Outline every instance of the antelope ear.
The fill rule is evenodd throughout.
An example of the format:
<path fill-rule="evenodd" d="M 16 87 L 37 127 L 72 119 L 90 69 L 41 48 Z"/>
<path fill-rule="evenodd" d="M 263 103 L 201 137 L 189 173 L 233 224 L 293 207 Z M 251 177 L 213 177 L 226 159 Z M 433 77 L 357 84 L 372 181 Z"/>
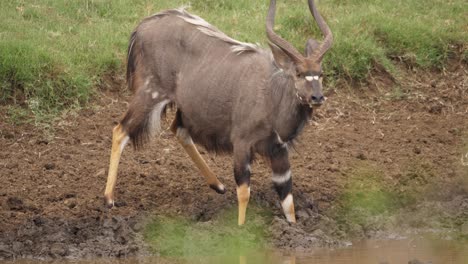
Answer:
<path fill-rule="evenodd" d="M 309 38 L 306 44 L 305 53 L 308 58 L 313 52 L 313 51 L 317 49 L 320 45 L 317 41 L 311 38 Z"/>
<path fill-rule="evenodd" d="M 271 43 L 268 43 L 272 52 L 274 59 L 274 60 L 278 66 L 282 69 L 286 71 L 290 69 L 291 69 L 294 64 L 293 61 L 285 52 L 275 45 Z"/>

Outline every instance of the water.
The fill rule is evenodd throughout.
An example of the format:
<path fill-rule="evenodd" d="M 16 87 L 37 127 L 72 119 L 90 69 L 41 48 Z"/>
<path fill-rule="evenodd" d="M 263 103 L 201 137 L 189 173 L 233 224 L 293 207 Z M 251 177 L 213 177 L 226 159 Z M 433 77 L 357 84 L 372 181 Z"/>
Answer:
<path fill-rule="evenodd" d="M 468 243 L 463 243 L 452 240 L 431 239 L 419 237 L 421 238 L 394 240 L 368 240 L 355 243 L 351 246 L 346 248 L 326 249 L 321 248 L 312 250 L 307 252 L 298 253 L 274 251 L 256 252 L 242 256 L 197 257 L 177 258 L 162 257 L 134 258 L 115 260 L 117 259 L 76 260 L 47 262 L 50 263 L 72 263 L 83 264 L 106 263 L 128 264 L 171 263 L 190 263 L 257 264 L 265 263 L 280 264 L 299 264 L 301 263 L 328 264 L 399 264 L 413 262 L 413 263 L 450 264 L 468 264 Z M 33 260 L 17 260 L 19 261 L 5 262 L 11 264 L 29 264 L 42 263 L 41 261 Z"/>

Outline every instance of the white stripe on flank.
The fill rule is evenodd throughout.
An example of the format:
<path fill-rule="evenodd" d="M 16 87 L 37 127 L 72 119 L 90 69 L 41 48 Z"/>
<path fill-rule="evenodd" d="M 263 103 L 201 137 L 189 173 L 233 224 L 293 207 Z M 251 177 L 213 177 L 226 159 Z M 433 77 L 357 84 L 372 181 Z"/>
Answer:
<path fill-rule="evenodd" d="M 161 114 L 166 105 L 171 101 L 167 99 L 164 100 L 156 104 L 152 111 L 150 115 L 149 122 L 150 122 L 149 126 L 151 135 L 155 135 L 161 131 L 161 123 L 160 125 L 161 118 Z"/>
<path fill-rule="evenodd" d="M 120 152 L 122 152 L 124 148 L 125 147 L 129 140 L 129 136 L 126 136 L 122 141 L 120 145 Z"/>
<path fill-rule="evenodd" d="M 291 177 L 291 171 L 289 170 L 283 174 L 279 174 L 273 173 L 272 177 L 272 181 L 275 183 L 280 184 L 287 182 Z"/>
<path fill-rule="evenodd" d="M 144 86 L 145 88 L 149 85 L 150 81 L 151 78 L 149 78 L 145 81 Z"/>

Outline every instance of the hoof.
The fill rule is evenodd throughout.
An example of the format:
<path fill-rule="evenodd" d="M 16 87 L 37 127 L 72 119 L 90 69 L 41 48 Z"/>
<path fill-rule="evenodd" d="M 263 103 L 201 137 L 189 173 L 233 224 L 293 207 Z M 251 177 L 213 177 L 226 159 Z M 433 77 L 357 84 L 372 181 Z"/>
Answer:
<path fill-rule="evenodd" d="M 218 193 L 220 194 L 224 194 L 226 193 L 226 189 L 223 184 L 217 185 L 213 184 L 208 186 L 210 187 L 210 188 L 214 190 Z"/>
<path fill-rule="evenodd" d="M 105 198 L 104 196 L 104 205 L 109 209 L 113 208 L 114 206 L 114 200 L 111 198 L 106 196 Z"/>

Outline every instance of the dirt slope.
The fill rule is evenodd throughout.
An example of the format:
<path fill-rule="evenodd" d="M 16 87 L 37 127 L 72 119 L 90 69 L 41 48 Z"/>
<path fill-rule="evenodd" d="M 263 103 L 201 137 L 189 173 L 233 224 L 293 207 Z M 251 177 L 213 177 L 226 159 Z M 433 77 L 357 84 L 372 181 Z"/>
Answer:
<path fill-rule="evenodd" d="M 56 257 L 125 256 L 144 253 L 138 234 L 142 227 L 141 219 L 150 214 L 178 214 L 196 220 L 206 220 L 222 209 L 236 204 L 235 189 L 230 158 L 203 153 L 204 157 L 229 190 L 224 196 L 210 190 L 168 130 L 142 151 L 136 152 L 129 146 L 125 149 L 121 162 L 117 187 L 117 207 L 108 212 L 103 206 L 102 197 L 106 179 L 112 128 L 126 109 L 127 95 L 107 89 L 91 108 L 66 117 L 55 125 L 54 133 L 45 133 L 30 125 L 12 125 L 4 114 L 0 118 L 0 260 L 16 257 Z M 270 172 L 260 158 L 253 164 L 252 187 L 252 200 L 269 208 L 278 216 L 273 223 L 275 244 L 282 247 L 307 247 L 316 229 L 313 225 L 317 215 L 327 211 L 342 190 L 346 172 L 362 160 L 376 164 L 383 169 L 386 184 L 397 184 L 404 170 L 415 161 L 423 161 L 431 164 L 432 175 L 442 184 L 463 177 L 464 171 L 459 159 L 467 150 L 468 116 L 468 99 L 467 68 L 461 65 L 441 73 L 408 73 L 398 91 L 384 78 L 377 77 L 362 89 L 348 89 L 344 87 L 330 92 L 325 106 L 317 111 L 315 117 L 304 131 L 291 158 L 294 176 L 294 190 L 299 224 L 294 228 L 284 223 L 276 195 L 271 187 Z M 6 106 L 1 106 L 1 114 L 6 112 Z M 320 242 L 328 244 L 324 236 Z"/>

